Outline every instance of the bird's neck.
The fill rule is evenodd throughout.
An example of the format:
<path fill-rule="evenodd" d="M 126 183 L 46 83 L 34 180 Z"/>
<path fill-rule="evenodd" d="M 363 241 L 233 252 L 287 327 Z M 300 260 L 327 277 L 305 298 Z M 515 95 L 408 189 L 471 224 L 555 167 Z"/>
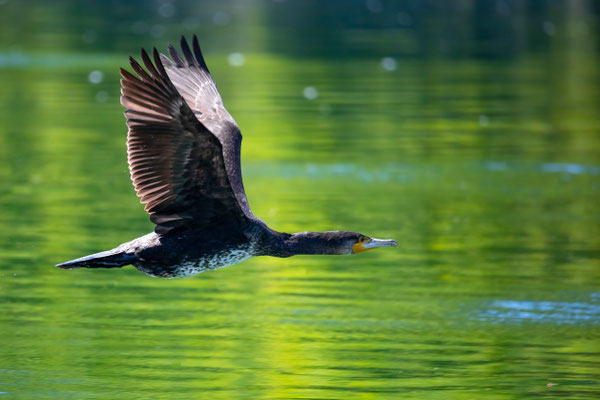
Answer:
<path fill-rule="evenodd" d="M 336 232 L 300 232 L 291 234 L 280 232 L 271 229 L 264 223 L 259 226 L 259 234 L 255 234 L 255 248 L 256 255 L 263 255 L 277 257 L 289 257 L 295 255 L 325 255 L 346 254 L 335 244 L 340 242 L 335 237 Z"/>
<path fill-rule="evenodd" d="M 336 246 L 332 236 L 332 232 L 299 232 L 291 235 L 284 240 L 284 244 L 287 251 L 292 255 L 331 255 L 342 254 L 341 250 Z"/>

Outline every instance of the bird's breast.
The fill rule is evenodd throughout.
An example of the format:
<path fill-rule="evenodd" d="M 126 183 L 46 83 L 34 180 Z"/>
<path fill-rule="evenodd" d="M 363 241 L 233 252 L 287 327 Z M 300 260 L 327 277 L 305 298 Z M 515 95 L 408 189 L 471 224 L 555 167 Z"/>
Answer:
<path fill-rule="evenodd" d="M 195 260 L 191 260 L 183 263 L 176 267 L 177 273 L 176 277 L 185 277 L 195 275 L 210 270 L 221 268 L 239 263 L 253 256 L 252 253 L 247 249 L 233 249 L 231 250 L 218 253 Z"/>
<path fill-rule="evenodd" d="M 139 262 L 134 266 L 146 274 L 157 277 L 179 278 L 192 276 L 207 271 L 225 267 L 239 263 L 253 256 L 253 254 L 251 246 L 243 246 L 245 247 L 233 248 L 193 258 L 184 259 L 170 265 L 147 262 Z"/>

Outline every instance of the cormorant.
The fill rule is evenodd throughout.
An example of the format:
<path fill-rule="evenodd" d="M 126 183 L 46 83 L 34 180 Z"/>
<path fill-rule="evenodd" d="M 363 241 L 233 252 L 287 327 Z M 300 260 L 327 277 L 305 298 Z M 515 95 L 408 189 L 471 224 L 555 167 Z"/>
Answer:
<path fill-rule="evenodd" d="M 156 277 L 183 277 L 238 263 L 253 256 L 287 257 L 302 254 L 320 254 L 331 255 L 352 254 L 383 246 L 397 246 L 397 241 L 376 239 L 357 233 L 344 231 L 283 233 L 272 230 L 250 210 L 243 186 L 240 165 L 241 133 L 235 121 L 225 108 L 202 55 L 196 35 L 193 37 L 193 53 L 184 37 L 180 38 L 183 57 L 170 44 L 168 50 L 170 58 L 153 49 L 153 62 L 143 48 L 140 54 L 146 69 L 130 56 L 130 64 L 137 77 L 121 68 L 121 103 L 126 109 L 125 113 L 128 129 L 127 146 L 129 170 L 136 192 L 155 226 L 154 231 L 110 250 L 58 264 L 59 268 L 114 268 L 131 264 L 144 273 Z"/>

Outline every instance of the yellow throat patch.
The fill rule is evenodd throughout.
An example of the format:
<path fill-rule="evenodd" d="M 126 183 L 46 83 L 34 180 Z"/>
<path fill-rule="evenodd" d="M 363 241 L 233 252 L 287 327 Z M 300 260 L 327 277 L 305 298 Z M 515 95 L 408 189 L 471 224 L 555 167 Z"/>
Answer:
<path fill-rule="evenodd" d="M 357 243 L 353 245 L 353 253 L 357 253 L 369 250 L 371 250 L 374 248 L 366 248 L 365 249 L 364 244 L 369 242 L 372 239 L 362 236 L 364 237 L 360 237 Z"/>

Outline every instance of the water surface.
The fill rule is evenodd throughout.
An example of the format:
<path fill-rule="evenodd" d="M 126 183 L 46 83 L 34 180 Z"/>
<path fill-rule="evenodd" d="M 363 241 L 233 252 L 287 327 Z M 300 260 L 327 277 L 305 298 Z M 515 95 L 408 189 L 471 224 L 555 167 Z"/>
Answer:
<path fill-rule="evenodd" d="M 0 399 L 70 399 L 120 398 L 151 399 L 401 399 L 527 399 L 552 398 L 591 399 L 600 397 L 600 134 L 600 68 L 598 21 L 592 2 L 543 3 L 488 2 L 486 6 L 369 2 L 307 2 L 302 5 L 287 2 L 125 3 L 28 3 L 27 7 L 11 1 L 0 3 L 0 230 Z M 242 152 L 245 187 L 253 211 L 276 229 L 286 231 L 344 229 L 398 241 L 400 246 L 346 257 L 256 258 L 231 267 L 180 280 L 148 278 L 129 266 L 121 270 L 56 270 L 52 264 L 110 248 L 153 229 L 132 189 L 126 165 L 125 128 L 119 98 L 119 68 L 142 46 L 165 49 L 166 43 L 193 32 L 200 34 L 209 65 L 226 104 L 245 134 Z"/>

